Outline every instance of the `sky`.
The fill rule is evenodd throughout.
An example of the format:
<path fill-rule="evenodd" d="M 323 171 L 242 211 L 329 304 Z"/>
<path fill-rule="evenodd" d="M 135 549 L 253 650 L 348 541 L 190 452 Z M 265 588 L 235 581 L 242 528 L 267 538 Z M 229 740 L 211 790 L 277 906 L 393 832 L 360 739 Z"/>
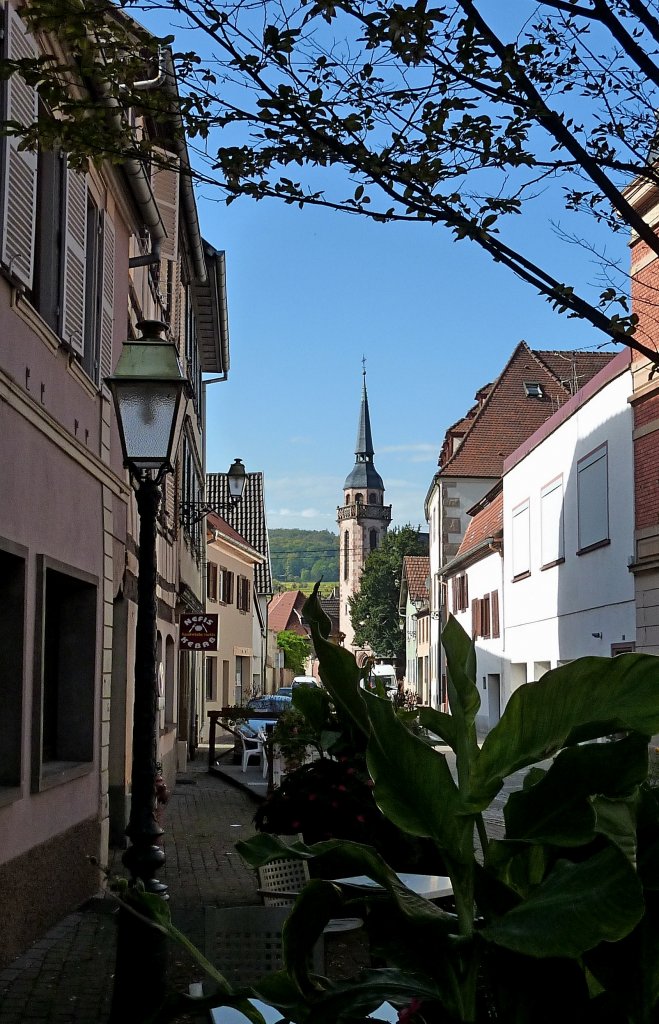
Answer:
<path fill-rule="evenodd" d="M 202 232 L 212 245 L 226 252 L 230 341 L 229 380 L 207 386 L 207 471 L 226 471 L 235 457 L 242 459 L 248 471 L 263 471 L 269 528 L 336 529 L 336 509 L 342 502 L 342 486 L 353 465 L 362 385 L 362 357 L 365 361 L 376 467 L 385 483 L 385 502 L 392 505 L 392 524 L 425 527 L 424 499 L 431 484 L 446 429 L 469 410 L 477 390 L 498 375 L 521 338 L 535 349 L 568 349 L 601 346 L 605 339 L 587 324 L 557 315 L 543 299 L 467 241 L 455 242 L 445 228 L 423 224 L 373 224 L 360 217 L 316 208 L 299 209 L 269 200 L 238 199 L 228 207 L 208 186 L 196 190 Z M 523 242 L 526 254 L 548 260 L 557 278 L 584 288 L 597 274 L 587 251 L 558 241 L 550 220 L 561 220 L 560 193 L 550 190 L 514 224 L 506 240 Z M 612 255 L 625 255 L 625 236 L 603 237 Z"/>

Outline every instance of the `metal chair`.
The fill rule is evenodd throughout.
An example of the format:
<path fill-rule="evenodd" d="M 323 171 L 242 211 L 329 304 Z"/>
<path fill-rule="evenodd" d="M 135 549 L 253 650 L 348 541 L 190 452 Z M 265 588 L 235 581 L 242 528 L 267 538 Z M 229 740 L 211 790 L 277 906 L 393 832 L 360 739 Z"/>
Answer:
<path fill-rule="evenodd" d="M 283 969 L 282 929 L 289 912 L 289 907 L 250 906 L 227 908 L 205 908 L 205 951 L 207 957 L 233 985 L 248 985 L 254 983 L 265 974 Z M 324 973 L 324 944 L 322 935 L 312 952 L 312 970 L 319 975 Z"/>

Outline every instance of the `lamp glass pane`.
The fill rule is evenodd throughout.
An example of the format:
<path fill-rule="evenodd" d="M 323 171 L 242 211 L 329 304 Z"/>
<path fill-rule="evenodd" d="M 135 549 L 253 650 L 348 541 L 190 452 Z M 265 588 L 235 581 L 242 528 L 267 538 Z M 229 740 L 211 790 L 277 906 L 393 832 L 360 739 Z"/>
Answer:
<path fill-rule="evenodd" d="M 147 385 L 143 382 L 115 384 L 116 399 L 123 428 L 127 459 L 139 468 L 141 464 L 146 468 L 165 462 L 169 459 L 169 449 L 180 390 L 179 383 L 154 382 Z"/>

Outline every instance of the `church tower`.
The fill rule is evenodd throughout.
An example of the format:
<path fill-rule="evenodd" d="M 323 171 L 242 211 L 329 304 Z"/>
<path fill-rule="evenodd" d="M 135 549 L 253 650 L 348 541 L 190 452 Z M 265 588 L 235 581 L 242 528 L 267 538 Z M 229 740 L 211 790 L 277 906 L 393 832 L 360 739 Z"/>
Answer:
<path fill-rule="evenodd" d="M 355 453 L 356 457 L 354 467 L 344 482 L 344 504 L 337 509 L 340 550 L 339 558 L 340 580 L 340 597 L 339 628 L 344 637 L 344 646 L 357 654 L 353 640 L 354 633 L 350 619 L 349 598 L 359 592 L 360 580 L 365 562 L 370 552 L 379 546 L 391 520 L 391 506 L 384 506 L 384 484 L 374 465 L 374 452 L 372 439 L 366 383 L 366 372 L 364 364 L 362 396 Z"/>

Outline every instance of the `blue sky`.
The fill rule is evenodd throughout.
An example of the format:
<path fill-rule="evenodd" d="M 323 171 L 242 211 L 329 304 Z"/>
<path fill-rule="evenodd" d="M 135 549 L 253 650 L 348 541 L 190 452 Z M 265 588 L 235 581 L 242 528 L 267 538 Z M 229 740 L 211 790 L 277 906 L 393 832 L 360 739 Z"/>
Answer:
<path fill-rule="evenodd" d="M 243 458 L 247 470 L 264 472 L 269 527 L 336 528 L 336 506 L 342 502 L 342 485 L 353 464 L 361 389 L 361 359 L 365 356 L 376 465 L 384 481 L 395 524 L 424 524 L 423 506 L 446 428 L 469 409 L 477 389 L 497 376 L 520 338 L 536 348 L 572 349 L 599 345 L 605 340 L 589 325 L 559 316 L 534 292 L 467 242 L 456 243 L 445 229 L 420 223 L 379 225 L 339 212 L 242 199 L 227 207 L 207 185 L 196 192 L 204 237 L 227 254 L 231 368 L 228 381 L 208 387 L 207 470 L 224 472 L 235 457 Z M 519 244 L 560 279 L 585 291 L 597 274 L 587 251 L 558 241 L 550 221 L 565 220 L 558 188 L 540 193 L 533 206 L 509 225 L 503 240 Z M 599 229 L 599 242 L 626 262 L 624 232 L 612 238 Z M 180 44 L 204 50 L 204 39 L 185 33 Z M 160 18 L 143 19 L 158 31 L 167 31 Z"/>
<path fill-rule="evenodd" d="M 471 406 L 476 390 L 498 374 L 521 338 L 536 348 L 577 348 L 601 344 L 603 338 L 588 325 L 556 315 L 543 300 L 467 242 L 455 243 L 446 231 L 424 225 L 374 225 L 358 218 L 322 210 L 299 210 L 272 202 L 237 201 L 229 207 L 199 198 L 202 229 L 213 245 L 226 250 L 232 365 L 228 381 L 208 388 L 208 471 L 225 471 L 234 457 L 241 457 L 248 469 L 264 471 L 269 526 L 336 530 L 336 506 L 341 503 L 343 481 L 353 465 L 361 389 L 361 358 L 365 356 L 376 465 L 384 481 L 395 524 L 423 523 L 423 500 L 432 479 L 445 430 Z M 538 246 L 559 252 L 563 269 L 577 282 L 591 280 L 594 271 L 585 252 L 573 247 L 563 250 L 542 218 L 528 219 L 523 230 L 536 234 Z"/>

